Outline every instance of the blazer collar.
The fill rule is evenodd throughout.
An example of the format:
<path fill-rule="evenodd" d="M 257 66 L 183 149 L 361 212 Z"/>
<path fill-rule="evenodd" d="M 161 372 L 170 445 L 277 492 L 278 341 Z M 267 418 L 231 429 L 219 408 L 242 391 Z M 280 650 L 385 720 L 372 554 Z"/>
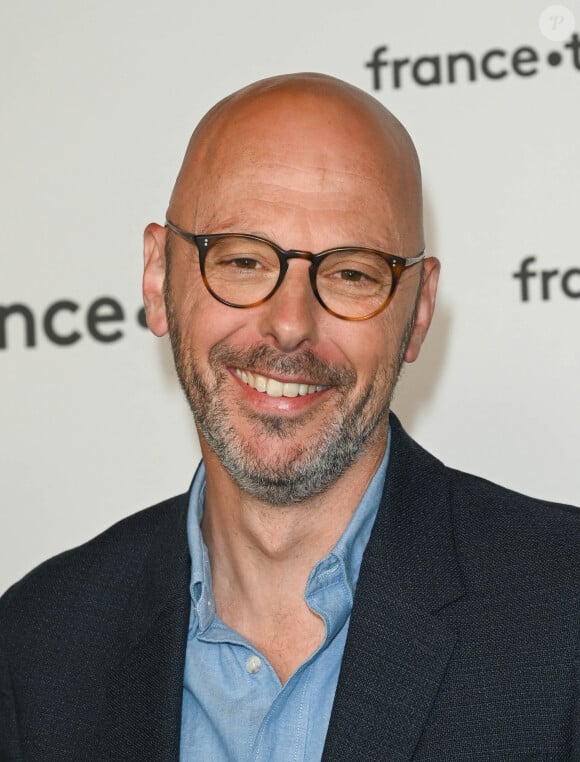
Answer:
<path fill-rule="evenodd" d="M 391 415 L 392 448 L 384 494 L 375 525 L 363 559 L 323 759 L 329 761 L 358 759 L 363 748 L 365 759 L 387 759 L 391 762 L 410 760 L 421 734 L 456 641 L 456 634 L 438 613 L 447 605 L 459 598 L 464 591 L 454 545 L 451 511 L 448 496 L 448 470 L 406 435 L 396 417 Z"/>

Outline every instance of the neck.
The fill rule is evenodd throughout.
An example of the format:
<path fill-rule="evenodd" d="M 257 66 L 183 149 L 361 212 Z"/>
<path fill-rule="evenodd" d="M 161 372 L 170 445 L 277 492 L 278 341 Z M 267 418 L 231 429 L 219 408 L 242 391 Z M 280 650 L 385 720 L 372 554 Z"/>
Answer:
<path fill-rule="evenodd" d="M 370 448 L 324 493 L 292 506 L 273 506 L 257 500 L 239 488 L 227 473 L 213 452 L 202 442 L 202 447 L 206 469 L 206 496 L 202 532 L 209 552 L 217 604 L 219 610 L 219 591 L 224 587 L 242 598 L 251 598 L 259 589 L 263 595 L 269 587 L 277 588 L 280 580 L 293 579 L 292 588 L 299 588 L 296 593 L 303 597 L 305 582 L 313 566 L 331 550 L 344 531 L 382 459 L 385 448 L 385 436 L 374 447 Z"/>
<path fill-rule="evenodd" d="M 202 532 L 209 554 L 217 615 L 229 626 L 244 636 L 268 658 L 283 683 L 317 647 L 324 637 L 324 626 L 321 619 L 308 608 L 304 596 L 308 577 L 315 564 L 329 553 L 345 530 L 384 455 L 386 436 L 379 445 L 368 449 L 358 461 L 324 493 L 292 506 L 273 506 L 257 500 L 240 489 L 229 476 L 213 452 L 202 442 L 206 474 L 206 492 Z"/>

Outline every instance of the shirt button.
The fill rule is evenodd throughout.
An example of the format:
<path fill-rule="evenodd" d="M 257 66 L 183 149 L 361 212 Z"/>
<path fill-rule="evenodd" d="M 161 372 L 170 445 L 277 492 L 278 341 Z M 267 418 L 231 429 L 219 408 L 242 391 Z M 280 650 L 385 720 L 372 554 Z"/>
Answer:
<path fill-rule="evenodd" d="M 255 674 L 259 672 L 261 668 L 262 664 L 262 660 L 256 655 L 252 655 L 247 658 L 246 663 L 246 669 L 249 674 Z"/>

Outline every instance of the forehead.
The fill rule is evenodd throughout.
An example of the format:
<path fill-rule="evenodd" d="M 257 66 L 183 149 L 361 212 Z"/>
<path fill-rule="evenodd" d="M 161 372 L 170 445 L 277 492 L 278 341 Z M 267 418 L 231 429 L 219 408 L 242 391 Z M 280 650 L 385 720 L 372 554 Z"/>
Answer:
<path fill-rule="evenodd" d="M 306 224 L 309 218 L 320 221 L 326 215 L 332 215 L 347 227 L 360 219 L 377 217 L 386 222 L 396 220 L 399 227 L 405 227 L 407 218 L 416 217 L 420 206 L 420 182 L 414 155 L 404 143 L 409 139 L 393 117 L 391 122 L 379 106 L 370 105 L 357 96 L 290 89 L 279 92 L 260 93 L 233 103 L 229 101 L 208 116 L 192 139 L 172 204 L 182 209 L 181 219 L 190 220 L 195 229 L 208 232 L 247 221 L 249 232 L 269 232 L 256 230 L 254 216 L 287 215 L 295 225 L 297 216 Z"/>

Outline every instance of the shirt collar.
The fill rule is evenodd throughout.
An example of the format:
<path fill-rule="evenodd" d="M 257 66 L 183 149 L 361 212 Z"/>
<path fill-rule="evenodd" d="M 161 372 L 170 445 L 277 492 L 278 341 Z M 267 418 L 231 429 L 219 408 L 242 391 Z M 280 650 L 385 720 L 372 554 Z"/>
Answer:
<path fill-rule="evenodd" d="M 215 615 L 215 607 L 212 583 L 211 570 L 207 548 L 203 539 L 200 526 L 203 515 L 206 489 L 205 467 L 202 460 L 199 465 L 193 480 L 190 494 L 187 525 L 187 532 L 191 561 L 190 593 L 192 604 L 191 609 L 190 628 L 195 621 L 198 630 L 202 632 L 209 627 Z"/>
<path fill-rule="evenodd" d="M 346 578 L 353 593 L 357 583 L 363 554 L 369 539 L 379 507 L 384 487 L 390 451 L 390 430 L 384 456 L 368 486 L 357 508 L 345 530 L 330 554 L 338 559 L 343 566 Z"/>
<path fill-rule="evenodd" d="M 327 638 L 332 636 L 342 625 L 350 613 L 363 555 L 375 520 L 384 486 L 389 458 L 391 438 L 389 429 L 387 445 L 383 458 L 345 530 L 330 553 L 316 564 L 310 573 L 306 588 L 305 597 L 318 610 L 325 620 L 327 628 Z M 200 527 L 204 509 L 206 481 L 203 460 L 199 465 L 193 480 L 190 494 L 187 524 L 187 532 L 191 561 L 190 595 L 192 600 L 190 623 L 190 633 L 194 629 L 201 633 L 209 627 L 215 616 L 215 607 L 209 558 Z M 321 591 L 338 583 L 344 592 L 330 597 L 321 595 Z"/>
<path fill-rule="evenodd" d="M 310 573 L 306 587 L 305 596 L 309 605 L 321 615 L 326 625 L 326 642 L 338 633 L 350 615 L 362 560 L 376 517 L 384 487 L 390 451 L 390 428 L 386 451 L 357 508 L 343 533 L 330 553 L 316 564 Z"/>

